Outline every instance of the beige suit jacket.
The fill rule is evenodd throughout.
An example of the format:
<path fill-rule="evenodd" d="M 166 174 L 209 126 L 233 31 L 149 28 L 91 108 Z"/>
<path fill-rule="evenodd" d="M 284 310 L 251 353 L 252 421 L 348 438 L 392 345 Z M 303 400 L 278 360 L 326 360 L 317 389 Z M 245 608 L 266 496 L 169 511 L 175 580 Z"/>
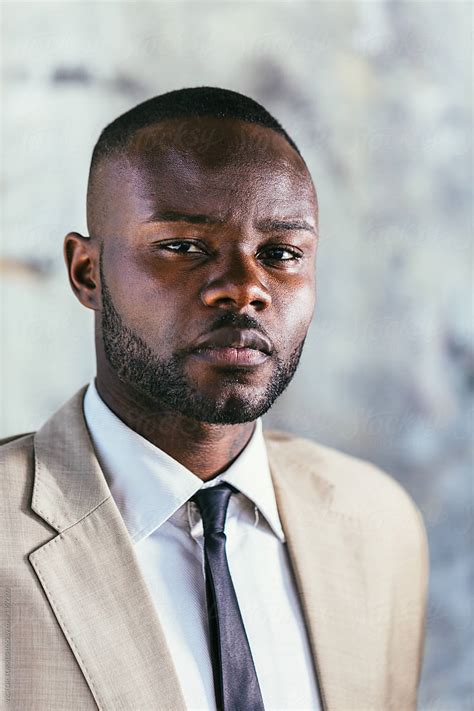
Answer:
<path fill-rule="evenodd" d="M 180 685 L 154 604 L 138 565 L 132 542 L 97 461 L 83 417 L 83 388 L 35 434 L 21 436 L 0 447 L 1 487 L 0 559 L 2 654 L 1 708 L 23 711 L 130 711 L 181 710 L 185 707 Z M 313 442 L 283 432 L 264 430 L 272 478 L 321 690 L 324 711 L 407 711 L 415 709 L 423 651 L 428 569 L 428 546 L 421 514 L 407 493 L 386 473 L 367 462 Z"/>

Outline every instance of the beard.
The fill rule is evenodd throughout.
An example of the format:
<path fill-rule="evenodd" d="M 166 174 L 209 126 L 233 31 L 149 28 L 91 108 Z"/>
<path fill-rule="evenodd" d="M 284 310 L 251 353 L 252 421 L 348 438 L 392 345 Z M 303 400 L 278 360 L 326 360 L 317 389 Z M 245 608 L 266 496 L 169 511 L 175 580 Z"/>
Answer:
<path fill-rule="evenodd" d="M 126 324 L 114 304 L 104 277 L 101 254 L 100 264 L 102 305 L 101 324 L 105 356 L 119 380 L 146 398 L 148 414 L 178 413 L 199 422 L 214 424 L 235 424 L 253 421 L 267 412 L 291 381 L 297 368 L 306 336 L 301 341 L 285 361 L 273 355 L 275 363 L 274 372 L 263 390 L 251 391 L 251 386 L 237 384 L 242 383 L 238 368 L 219 369 L 222 388 L 220 394 L 211 396 L 200 391 L 196 384 L 186 373 L 186 353 L 175 354 L 166 359 L 158 358 L 145 341 Z M 222 317 L 221 326 L 234 325 L 243 328 L 254 328 L 257 324 L 248 316 L 237 315 L 227 312 Z"/>

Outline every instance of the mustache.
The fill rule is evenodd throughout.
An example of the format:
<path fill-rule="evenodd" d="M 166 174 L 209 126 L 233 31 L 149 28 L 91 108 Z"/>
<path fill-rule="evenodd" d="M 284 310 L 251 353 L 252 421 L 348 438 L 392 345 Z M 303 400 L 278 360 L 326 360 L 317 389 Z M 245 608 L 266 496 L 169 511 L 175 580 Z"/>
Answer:
<path fill-rule="evenodd" d="M 259 332 L 268 338 L 268 336 L 257 320 L 246 314 L 238 314 L 231 312 L 226 312 L 219 317 L 214 323 L 209 326 L 209 332 L 225 327 L 231 326 L 232 327 L 240 330 L 251 329 Z"/>

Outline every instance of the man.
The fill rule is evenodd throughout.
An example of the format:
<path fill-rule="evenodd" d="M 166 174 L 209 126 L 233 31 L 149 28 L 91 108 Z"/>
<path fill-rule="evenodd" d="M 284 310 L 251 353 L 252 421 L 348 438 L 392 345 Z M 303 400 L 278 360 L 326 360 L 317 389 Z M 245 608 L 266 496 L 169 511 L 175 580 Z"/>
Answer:
<path fill-rule="evenodd" d="M 81 303 L 94 311 L 98 376 L 35 433 L 13 438 L 1 448 L 3 494 L 2 563 L 5 699 L 12 709 L 84 710 L 224 709 L 228 711 L 271 709 L 318 709 L 333 711 L 415 710 L 422 659 L 428 566 L 427 542 L 421 515 L 409 496 L 391 477 L 371 464 L 309 440 L 278 431 L 262 430 L 262 418 L 295 374 L 315 305 L 315 262 L 318 239 L 318 205 L 313 181 L 298 148 L 278 122 L 258 103 L 238 93 L 208 86 L 169 92 L 133 108 L 104 129 L 93 151 L 87 198 L 88 237 L 72 232 L 65 237 L 65 254 L 71 286 Z"/>

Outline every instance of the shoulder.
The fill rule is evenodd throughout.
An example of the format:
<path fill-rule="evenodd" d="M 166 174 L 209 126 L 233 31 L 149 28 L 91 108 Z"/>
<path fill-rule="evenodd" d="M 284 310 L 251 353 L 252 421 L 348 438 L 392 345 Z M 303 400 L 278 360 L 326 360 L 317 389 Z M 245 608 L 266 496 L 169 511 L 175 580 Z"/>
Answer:
<path fill-rule="evenodd" d="M 0 448 L 10 443 L 28 436 L 36 434 L 33 432 L 29 432 L 31 433 L 24 433 L 12 435 L 2 438 L 0 438 Z"/>
<path fill-rule="evenodd" d="M 422 514 L 412 497 L 395 477 L 370 461 L 363 459 L 303 437 L 282 431 L 269 429 L 264 431 L 265 439 L 269 455 L 279 462 L 298 487 L 297 476 L 303 471 L 306 476 L 318 481 L 323 480 L 332 492 L 331 510 L 348 519 L 376 528 L 405 530 L 409 538 L 417 537 L 426 548 L 426 534 Z"/>
<path fill-rule="evenodd" d="M 10 462 L 20 461 L 25 455 L 32 450 L 35 432 L 28 433 L 12 435 L 4 438 L 0 438 L 0 463 L 3 464 Z"/>
<path fill-rule="evenodd" d="M 34 437 L 34 433 L 27 433 L 11 436 L 6 438 L 0 439 L 0 466 L 2 486 L 5 490 L 5 495 L 24 483 L 24 476 L 33 471 L 34 455 L 34 449 L 33 445 Z"/>

